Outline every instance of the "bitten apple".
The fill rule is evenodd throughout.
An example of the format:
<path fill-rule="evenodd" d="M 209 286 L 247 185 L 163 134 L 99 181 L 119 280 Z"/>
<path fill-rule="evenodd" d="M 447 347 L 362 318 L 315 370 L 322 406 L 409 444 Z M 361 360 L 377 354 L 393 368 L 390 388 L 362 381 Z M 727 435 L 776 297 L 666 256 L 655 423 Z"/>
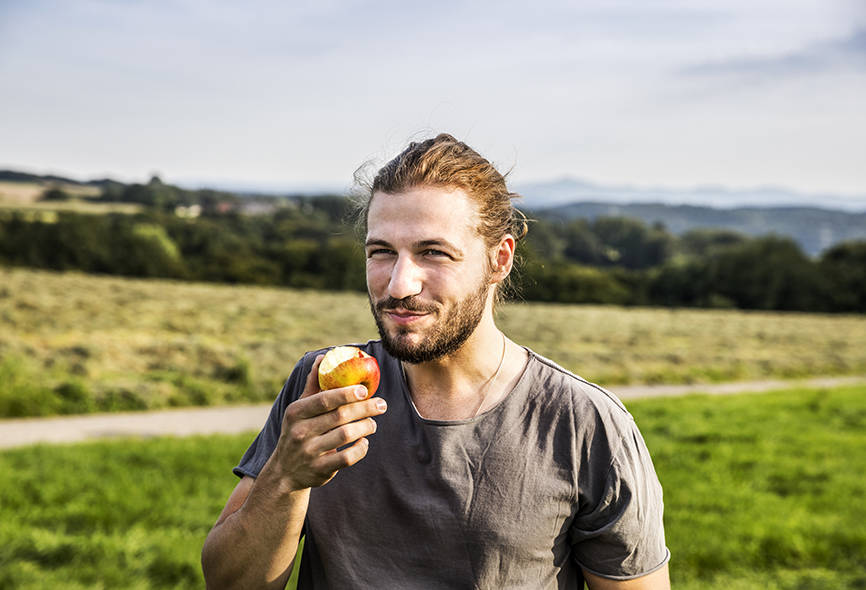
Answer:
<path fill-rule="evenodd" d="M 332 389 L 359 384 L 364 385 L 372 396 L 378 388 L 380 377 L 380 370 L 377 360 L 358 348 L 350 346 L 338 346 L 328 351 L 319 366 L 318 375 L 319 384 L 322 390 Z"/>

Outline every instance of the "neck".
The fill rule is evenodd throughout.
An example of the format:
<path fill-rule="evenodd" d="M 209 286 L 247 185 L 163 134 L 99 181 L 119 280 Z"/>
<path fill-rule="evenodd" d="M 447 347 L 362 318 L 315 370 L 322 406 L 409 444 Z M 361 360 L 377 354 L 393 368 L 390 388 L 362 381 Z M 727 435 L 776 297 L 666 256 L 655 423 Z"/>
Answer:
<path fill-rule="evenodd" d="M 417 364 L 403 363 L 412 398 L 419 413 L 425 418 L 447 420 L 467 419 L 487 410 L 505 397 L 521 372 L 525 363 L 526 351 L 507 340 L 495 325 L 491 314 L 486 314 L 477 328 L 460 349 L 452 354 L 430 362 Z"/>

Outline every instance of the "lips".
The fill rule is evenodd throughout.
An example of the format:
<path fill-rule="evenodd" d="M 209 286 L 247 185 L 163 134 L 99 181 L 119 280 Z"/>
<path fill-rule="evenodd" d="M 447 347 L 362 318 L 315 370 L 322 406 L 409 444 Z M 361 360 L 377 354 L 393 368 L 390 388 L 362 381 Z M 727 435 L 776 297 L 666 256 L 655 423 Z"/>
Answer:
<path fill-rule="evenodd" d="M 405 327 L 410 326 L 420 321 L 429 316 L 437 314 L 438 308 L 435 304 L 423 301 L 416 297 L 409 297 L 401 299 L 397 299 L 392 297 L 386 297 L 376 303 L 374 314 L 383 319 L 387 318 L 389 322 L 397 326 Z"/>
<path fill-rule="evenodd" d="M 427 316 L 427 313 L 421 312 L 410 311 L 399 309 L 387 309 L 389 310 L 384 310 L 386 315 L 395 323 L 399 325 L 407 325 L 415 322 Z"/>

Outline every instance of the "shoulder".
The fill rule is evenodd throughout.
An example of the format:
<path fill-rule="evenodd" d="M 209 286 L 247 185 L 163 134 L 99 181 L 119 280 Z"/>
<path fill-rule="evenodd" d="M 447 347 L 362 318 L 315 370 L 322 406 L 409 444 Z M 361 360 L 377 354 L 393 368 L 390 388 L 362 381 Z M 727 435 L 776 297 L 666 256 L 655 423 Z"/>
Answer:
<path fill-rule="evenodd" d="M 527 382 L 529 386 L 531 403 L 556 413 L 558 417 L 569 421 L 578 453 L 586 459 L 593 455 L 598 462 L 604 456 L 607 466 L 635 434 L 637 428 L 632 416 L 614 393 L 571 372 L 549 359 L 529 350 L 530 358 L 527 367 Z"/>
<path fill-rule="evenodd" d="M 585 411 L 597 413 L 606 420 L 633 422 L 633 418 L 623 404 L 612 392 L 571 372 L 549 359 L 527 348 L 529 355 L 527 370 L 533 382 L 539 385 L 539 392 L 547 396 L 549 401 L 554 401 L 551 396 L 564 397 L 573 404 L 576 411 Z"/>

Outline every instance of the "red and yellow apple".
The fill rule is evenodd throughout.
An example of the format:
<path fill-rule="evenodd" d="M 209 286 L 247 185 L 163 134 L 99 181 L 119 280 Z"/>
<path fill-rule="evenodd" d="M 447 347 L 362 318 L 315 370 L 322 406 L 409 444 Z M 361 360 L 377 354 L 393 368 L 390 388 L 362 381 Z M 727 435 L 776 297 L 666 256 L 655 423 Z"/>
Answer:
<path fill-rule="evenodd" d="M 378 387 L 380 379 L 380 369 L 376 359 L 358 348 L 350 346 L 338 346 L 328 351 L 318 367 L 318 379 L 321 390 L 325 390 L 361 384 L 365 386 L 372 397 Z"/>

